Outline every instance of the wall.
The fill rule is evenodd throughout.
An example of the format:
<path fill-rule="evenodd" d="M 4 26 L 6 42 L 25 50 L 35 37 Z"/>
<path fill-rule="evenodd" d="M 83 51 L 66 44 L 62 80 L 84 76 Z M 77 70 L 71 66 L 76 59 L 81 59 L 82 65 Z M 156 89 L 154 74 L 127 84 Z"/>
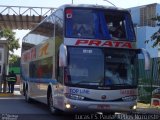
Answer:
<path fill-rule="evenodd" d="M 152 46 L 154 41 L 151 41 L 151 36 L 160 28 L 158 27 L 151 27 L 147 26 L 143 26 L 141 27 L 135 27 L 135 32 L 137 35 L 137 47 L 139 48 L 143 48 L 147 49 L 147 50 L 150 54 L 152 59 L 153 58 L 158 57 L 158 47 L 153 48 Z M 148 43 L 145 43 L 145 41 L 148 41 Z M 139 57 L 142 58 L 142 56 Z"/>
<path fill-rule="evenodd" d="M 157 16 L 158 14 L 160 17 L 160 4 L 157 4 L 156 9 Z"/>
<path fill-rule="evenodd" d="M 131 8 L 130 11 L 131 16 L 134 23 L 134 25 L 140 25 L 140 8 L 138 7 L 133 7 L 135 8 Z"/>

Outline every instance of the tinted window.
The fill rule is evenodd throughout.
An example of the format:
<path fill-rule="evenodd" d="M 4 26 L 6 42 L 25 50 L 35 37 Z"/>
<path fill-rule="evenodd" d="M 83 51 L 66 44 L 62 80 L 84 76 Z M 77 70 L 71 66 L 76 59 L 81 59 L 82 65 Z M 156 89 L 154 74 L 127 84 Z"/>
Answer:
<path fill-rule="evenodd" d="M 66 84 L 77 85 L 81 85 L 102 86 L 109 86 L 113 87 L 126 86 L 136 86 L 137 84 L 137 78 L 138 78 L 137 74 L 138 72 L 137 55 L 136 51 L 132 50 L 115 49 L 101 48 L 95 48 L 79 47 L 77 48 L 73 47 L 69 47 L 68 50 L 68 66 L 65 70 L 65 82 Z"/>
<path fill-rule="evenodd" d="M 76 10 L 67 9 L 69 10 L 66 10 L 66 18 L 67 22 L 66 20 L 67 25 L 67 36 L 74 37 L 88 38 L 92 38 L 96 37 L 94 36 L 95 32 L 95 22 L 94 22 L 97 16 L 96 15 L 94 12 L 95 11 L 89 10 L 74 9 Z M 72 30 L 70 31 L 68 31 L 68 30 Z"/>
<path fill-rule="evenodd" d="M 117 51 L 117 50 L 112 49 L 110 50 L 106 50 L 105 53 L 105 81 L 106 85 L 136 85 L 137 83 L 137 66 L 138 68 L 137 61 L 137 55 L 135 51 L 127 50 L 121 50 Z"/>
<path fill-rule="evenodd" d="M 132 24 L 131 18 L 128 12 L 124 11 L 112 10 L 107 10 L 89 9 L 78 9 L 69 8 L 71 9 L 66 9 L 65 13 L 66 23 L 66 37 L 81 38 L 91 38 L 102 39 L 125 40 L 135 40 L 135 36 L 134 31 Z"/>
<path fill-rule="evenodd" d="M 99 85 L 99 84 L 103 78 L 104 72 L 104 59 L 103 54 L 101 49 L 93 48 L 71 48 L 73 47 L 69 48 L 69 64 L 67 70 L 68 78 L 68 82 L 72 84 L 84 84 Z"/>
<path fill-rule="evenodd" d="M 30 77 L 33 78 L 51 78 L 52 76 L 52 67 L 53 69 L 52 57 L 48 57 L 50 58 L 44 58 L 46 59 L 31 62 L 30 65 L 29 70 L 30 68 L 29 72 L 30 70 Z"/>

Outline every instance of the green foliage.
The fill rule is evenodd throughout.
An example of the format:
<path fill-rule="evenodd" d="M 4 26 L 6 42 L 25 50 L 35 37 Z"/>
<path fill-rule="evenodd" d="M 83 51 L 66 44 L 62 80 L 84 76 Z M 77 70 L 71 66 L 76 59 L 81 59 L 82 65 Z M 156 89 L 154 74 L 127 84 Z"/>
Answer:
<path fill-rule="evenodd" d="M 0 33 L 0 38 L 4 38 L 8 41 L 8 45 L 7 43 L 9 51 L 13 53 L 14 49 L 18 50 L 16 49 L 20 48 L 19 41 L 19 39 L 16 39 L 15 34 L 16 33 L 9 29 L 3 29 L 5 30 L 1 30 Z"/>
<path fill-rule="evenodd" d="M 9 63 L 12 64 L 13 64 L 18 60 L 19 56 L 12 54 L 10 54 L 9 59 Z"/>
<path fill-rule="evenodd" d="M 157 16 L 153 18 L 150 20 L 156 21 L 160 21 L 160 16 Z"/>
<path fill-rule="evenodd" d="M 159 44 L 160 40 L 160 28 L 158 31 L 154 33 L 151 37 L 151 40 L 154 40 L 154 42 L 152 46 L 153 47 L 155 47 Z M 158 17 L 152 18 L 153 21 L 157 21 L 159 23 L 157 24 L 159 27 L 160 17 L 160 16 L 156 16 Z"/>
<path fill-rule="evenodd" d="M 16 33 L 9 29 L 2 29 L 4 30 L 0 30 L 0 39 L 3 38 L 6 40 L 7 40 L 8 44 L 7 42 L 7 46 L 9 51 L 9 63 L 14 63 L 16 60 L 17 62 L 18 56 L 14 55 L 13 51 L 14 53 L 14 49 L 18 50 L 16 49 L 20 48 L 19 39 L 16 39 L 15 34 Z"/>

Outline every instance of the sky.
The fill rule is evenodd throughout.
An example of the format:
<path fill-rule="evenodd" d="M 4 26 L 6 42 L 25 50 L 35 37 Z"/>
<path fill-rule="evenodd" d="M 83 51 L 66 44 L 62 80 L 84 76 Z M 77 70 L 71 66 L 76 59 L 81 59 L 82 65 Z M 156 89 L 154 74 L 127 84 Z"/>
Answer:
<path fill-rule="evenodd" d="M 26 6 L 43 7 L 56 7 L 56 9 L 59 5 L 60 6 L 64 4 L 71 4 L 72 2 L 72 0 L 0 0 L 0 5 L 4 5 L 17 6 Z M 160 0 L 108 0 L 114 4 L 118 7 L 126 8 L 142 5 L 153 3 L 157 3 L 159 2 L 160 4 Z M 110 5 L 110 4 L 103 0 L 73 0 L 73 4 L 95 4 L 106 5 Z"/>
<path fill-rule="evenodd" d="M 122 8 L 127 8 L 139 6 L 149 4 L 155 3 L 159 3 L 160 5 L 160 0 L 108 0 L 104 1 L 106 0 L 0 0 L 0 7 L 1 5 L 14 6 L 21 6 L 38 7 L 50 7 L 57 8 L 62 5 L 65 4 L 72 4 L 72 1 L 73 1 L 73 4 L 95 4 L 100 5 L 113 6 L 108 2 L 105 1 L 111 1 L 109 2 L 113 3 L 116 6 Z M 16 39 L 17 37 L 20 41 L 20 45 L 21 43 L 21 41 L 23 37 L 24 36 L 30 31 L 26 31 L 22 30 L 22 31 L 17 30 L 15 31 L 16 33 Z M 21 53 L 20 52 L 21 50 L 19 49 L 17 50 L 15 50 L 14 54 L 19 55 L 19 57 Z"/>

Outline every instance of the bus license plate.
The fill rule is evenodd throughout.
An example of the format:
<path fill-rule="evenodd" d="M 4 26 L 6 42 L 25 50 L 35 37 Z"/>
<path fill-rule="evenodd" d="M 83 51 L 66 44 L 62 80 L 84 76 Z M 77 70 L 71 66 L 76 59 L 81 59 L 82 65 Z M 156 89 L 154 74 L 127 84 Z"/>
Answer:
<path fill-rule="evenodd" d="M 97 105 L 97 109 L 109 109 L 110 107 L 110 105 Z"/>

